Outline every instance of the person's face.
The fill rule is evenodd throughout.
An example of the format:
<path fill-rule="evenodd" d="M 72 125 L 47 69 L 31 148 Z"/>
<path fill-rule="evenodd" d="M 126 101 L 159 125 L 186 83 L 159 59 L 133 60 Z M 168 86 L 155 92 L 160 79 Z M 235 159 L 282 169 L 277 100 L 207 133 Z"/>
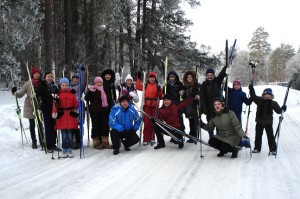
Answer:
<path fill-rule="evenodd" d="M 67 83 L 62 83 L 61 86 L 62 91 L 63 90 L 67 90 L 69 86 Z"/>
<path fill-rule="evenodd" d="M 96 82 L 95 85 L 99 87 L 103 85 L 103 83 L 101 82 Z"/>
<path fill-rule="evenodd" d="M 214 75 L 213 73 L 208 73 L 206 76 L 206 80 L 213 80 L 215 76 Z"/>
<path fill-rule="evenodd" d="M 272 99 L 272 95 L 270 94 L 264 94 L 263 97 L 265 100 L 271 100 Z"/>
<path fill-rule="evenodd" d="M 193 79 L 192 75 L 188 75 L 187 78 L 187 80 L 190 84 L 193 80 Z"/>
<path fill-rule="evenodd" d="M 149 83 L 154 83 L 156 78 L 154 76 L 150 76 L 149 79 Z"/>
<path fill-rule="evenodd" d="M 120 105 L 121 103 L 121 105 L 124 109 L 128 108 L 129 104 L 130 103 L 126 100 L 122 100 L 124 101 L 121 101 Z"/>
<path fill-rule="evenodd" d="M 169 106 L 171 104 L 171 100 L 169 99 L 165 99 L 164 98 L 163 103 L 165 106 Z"/>
<path fill-rule="evenodd" d="M 46 82 L 48 83 L 52 83 L 53 81 L 53 74 L 47 74 L 45 78 Z"/>
<path fill-rule="evenodd" d="M 75 83 L 78 83 L 79 79 L 76 77 L 75 77 L 71 80 Z"/>
<path fill-rule="evenodd" d="M 126 82 L 126 85 L 130 87 L 132 85 L 133 81 L 130 79 L 129 78 Z"/>
<path fill-rule="evenodd" d="M 175 76 L 171 75 L 169 77 L 169 81 L 174 82 L 175 82 Z"/>
<path fill-rule="evenodd" d="M 109 81 L 111 79 L 111 75 L 109 74 L 105 74 L 104 79 L 105 77 L 105 80 Z"/>
<path fill-rule="evenodd" d="M 37 72 L 33 74 L 33 78 L 38 80 L 39 78 L 40 80 L 40 73 Z"/>
<path fill-rule="evenodd" d="M 222 104 L 220 101 L 215 101 L 214 103 L 214 107 L 216 112 L 219 112 L 223 109 Z"/>
<path fill-rule="evenodd" d="M 233 86 L 235 90 L 239 90 L 241 87 L 241 85 L 237 83 L 236 82 Z"/>

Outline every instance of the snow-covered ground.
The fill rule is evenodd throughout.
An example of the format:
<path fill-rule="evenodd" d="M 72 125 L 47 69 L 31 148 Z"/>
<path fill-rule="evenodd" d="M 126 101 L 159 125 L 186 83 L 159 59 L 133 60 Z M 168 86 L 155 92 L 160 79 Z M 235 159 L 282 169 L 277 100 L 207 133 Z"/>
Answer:
<path fill-rule="evenodd" d="M 170 137 L 165 137 L 167 147 L 156 151 L 150 146 L 133 146 L 132 151 L 127 152 L 122 148 L 120 154 L 116 156 L 112 155 L 112 150 L 95 150 L 91 147 L 85 147 L 85 159 L 79 159 L 79 150 L 75 150 L 75 157 L 71 159 L 57 159 L 57 153 L 54 154 L 55 160 L 51 159 L 52 154 L 46 154 L 42 151 L 31 149 L 31 145 L 28 120 L 23 119 L 23 123 L 26 129 L 26 135 L 29 143 L 22 147 L 18 119 L 15 109 L 15 100 L 9 92 L 0 92 L 0 184 L 0 199 L 37 198 L 62 198 L 66 199 L 87 198 L 136 198 L 140 199 L 149 198 L 203 198 L 207 199 L 226 198 L 272 199 L 300 198 L 300 158 L 299 154 L 300 148 L 300 105 L 299 92 L 291 89 L 287 104 L 288 109 L 284 116 L 280 138 L 277 160 L 272 156 L 268 156 L 268 149 L 266 135 L 263 135 L 263 145 L 262 152 L 254 155 L 248 164 L 249 152 L 244 149 L 238 153 L 238 159 L 231 159 L 229 154 L 221 158 L 216 157 L 218 151 L 203 145 L 203 158 L 200 157 L 200 145 L 186 143 L 183 149 L 179 150 L 177 146 L 169 142 Z M 254 104 L 250 107 L 253 111 L 250 115 L 249 135 L 253 146 L 255 132 L 255 122 L 254 122 L 256 106 Z M 271 86 L 275 95 L 275 100 L 281 105 L 287 88 L 277 86 Z M 265 86 L 255 86 L 256 94 L 261 94 Z M 279 115 L 274 114 L 274 132 L 277 126 Z M 208 133 L 202 130 L 203 140 L 208 140 Z M 84 143 L 87 144 L 87 133 L 85 133 Z M 186 125 L 188 133 L 188 121 L 184 121 Z M 19 99 L 22 106 L 24 99 Z M 244 122 L 247 115 L 243 115 Z"/>

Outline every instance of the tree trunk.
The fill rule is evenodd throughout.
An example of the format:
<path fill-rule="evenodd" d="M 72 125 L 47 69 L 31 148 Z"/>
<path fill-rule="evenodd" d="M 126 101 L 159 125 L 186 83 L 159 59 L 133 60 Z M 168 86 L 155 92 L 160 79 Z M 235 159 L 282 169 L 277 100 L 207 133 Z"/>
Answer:
<path fill-rule="evenodd" d="M 54 17 L 53 0 L 48 0 L 46 1 L 45 2 L 45 19 L 44 28 L 45 46 L 46 66 L 47 69 L 53 71 L 54 75 L 55 74 L 55 70 L 54 53 L 54 29 Z"/>
<path fill-rule="evenodd" d="M 72 14 L 71 9 L 71 0 L 64 0 L 64 7 L 65 25 L 65 64 L 66 64 L 70 67 L 72 64 L 72 60 L 71 37 L 72 32 L 71 27 Z"/>

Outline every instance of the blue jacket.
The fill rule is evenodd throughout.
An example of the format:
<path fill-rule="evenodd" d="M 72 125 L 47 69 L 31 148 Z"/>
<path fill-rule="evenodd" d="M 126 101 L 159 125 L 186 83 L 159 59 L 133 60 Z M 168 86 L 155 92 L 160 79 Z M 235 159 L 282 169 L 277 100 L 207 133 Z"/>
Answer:
<path fill-rule="evenodd" d="M 129 131 L 129 130 L 133 128 L 136 132 L 138 130 L 141 123 L 142 119 L 139 115 L 137 111 L 129 104 L 128 108 L 126 109 L 124 109 L 121 105 L 117 104 L 118 105 L 113 106 L 110 113 L 109 118 L 109 124 L 110 128 L 117 130 L 118 132 L 122 132 L 125 130 Z"/>
<path fill-rule="evenodd" d="M 234 112 L 235 113 L 237 117 L 241 124 L 241 116 L 243 103 L 247 104 L 245 105 L 249 105 L 251 104 L 251 100 L 246 97 L 246 93 L 242 91 L 242 88 L 241 88 L 238 90 L 233 89 L 228 87 L 228 108 Z"/>

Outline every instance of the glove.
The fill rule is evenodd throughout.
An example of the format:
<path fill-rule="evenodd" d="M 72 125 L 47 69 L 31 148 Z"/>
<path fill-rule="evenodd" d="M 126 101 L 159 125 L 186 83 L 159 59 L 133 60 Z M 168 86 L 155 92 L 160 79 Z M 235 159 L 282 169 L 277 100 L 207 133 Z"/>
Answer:
<path fill-rule="evenodd" d="M 57 119 L 59 119 L 63 114 L 64 116 L 64 112 L 58 112 L 56 120 Z"/>
<path fill-rule="evenodd" d="M 180 92 L 179 90 L 179 95 L 182 96 L 183 96 L 185 92 L 186 91 L 182 90 Z"/>
<path fill-rule="evenodd" d="M 58 115 L 57 113 L 52 113 L 52 117 L 53 119 L 57 119 Z"/>
<path fill-rule="evenodd" d="M 120 84 L 120 79 L 121 81 L 120 75 L 121 74 L 117 73 L 115 75 L 115 87 L 118 87 Z"/>
<path fill-rule="evenodd" d="M 156 122 L 154 118 L 152 118 L 150 119 L 153 124 L 156 124 Z"/>
<path fill-rule="evenodd" d="M 56 104 L 57 103 L 59 102 L 59 97 L 57 96 L 58 97 L 54 97 L 53 100 Z"/>
<path fill-rule="evenodd" d="M 32 93 L 31 92 L 30 97 L 31 99 L 36 98 L 36 94 Z"/>
<path fill-rule="evenodd" d="M 75 111 L 71 111 L 70 114 L 72 117 L 76 118 L 80 115 L 79 114 L 78 112 L 74 110 Z"/>
<path fill-rule="evenodd" d="M 141 79 L 142 75 L 142 73 L 143 72 L 139 71 L 137 73 L 137 79 Z"/>
<path fill-rule="evenodd" d="M 12 89 L 11 90 L 13 96 L 17 90 L 17 87 L 12 87 Z"/>
<path fill-rule="evenodd" d="M 204 124 L 201 118 L 199 120 L 199 125 L 201 128 L 205 126 L 205 122 Z"/>
<path fill-rule="evenodd" d="M 200 98 L 200 96 L 199 95 L 195 95 L 194 100 L 199 100 Z"/>
<path fill-rule="evenodd" d="M 282 111 L 286 112 L 287 108 L 287 107 L 288 106 L 284 105 L 281 107 Z"/>
<path fill-rule="evenodd" d="M 136 129 L 135 131 L 132 127 L 129 131 L 129 134 L 135 134 L 136 133 Z"/>
<path fill-rule="evenodd" d="M 71 93 L 76 94 L 76 91 L 73 89 L 71 89 Z"/>
<path fill-rule="evenodd" d="M 251 84 L 248 86 L 249 90 L 253 90 L 254 89 L 253 84 Z"/>

